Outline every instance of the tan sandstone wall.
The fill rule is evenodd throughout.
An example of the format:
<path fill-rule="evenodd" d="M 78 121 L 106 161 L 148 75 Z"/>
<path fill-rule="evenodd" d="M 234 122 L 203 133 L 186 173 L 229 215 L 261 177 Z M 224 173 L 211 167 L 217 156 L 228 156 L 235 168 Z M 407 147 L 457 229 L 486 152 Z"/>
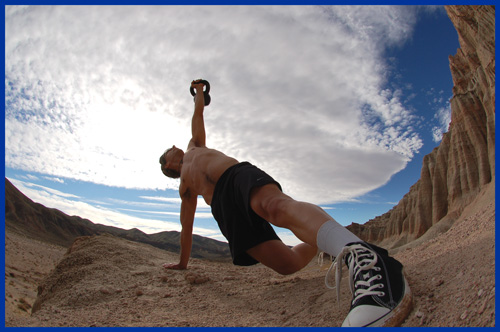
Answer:
<path fill-rule="evenodd" d="M 458 33 L 460 46 L 456 55 L 449 57 L 450 67 L 454 85 L 451 102 L 452 119 L 449 130 L 444 136 L 440 145 L 424 158 L 419 181 L 411 187 L 409 191 L 394 208 L 383 215 L 369 221 L 362 225 L 354 223 L 346 227 L 366 241 L 382 244 L 389 248 L 403 245 L 422 236 L 425 232 L 438 223 L 451 225 L 467 205 L 471 203 L 484 186 L 494 180 L 495 174 L 495 6 L 445 6 L 447 12 Z"/>

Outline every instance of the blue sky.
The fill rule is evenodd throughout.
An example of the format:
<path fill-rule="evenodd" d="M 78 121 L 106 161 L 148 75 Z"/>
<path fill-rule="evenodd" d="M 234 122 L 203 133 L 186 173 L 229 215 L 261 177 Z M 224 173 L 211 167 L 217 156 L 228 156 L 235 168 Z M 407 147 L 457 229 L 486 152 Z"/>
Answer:
<path fill-rule="evenodd" d="M 449 101 L 452 87 L 448 59 L 459 47 L 457 34 L 442 7 L 378 6 L 282 6 L 68 7 L 6 7 L 5 43 L 5 173 L 15 186 L 34 201 L 95 222 L 125 228 L 138 228 L 147 233 L 180 229 L 179 214 L 178 181 L 163 177 L 157 159 L 172 144 L 185 149 L 189 140 L 193 102 L 189 92 L 190 80 L 202 77 L 210 81 L 212 102 L 205 110 L 207 145 L 243 161 L 247 160 L 265 170 L 281 183 L 285 192 L 295 198 L 318 204 L 342 224 L 363 223 L 393 207 L 419 178 L 422 158 L 437 146 L 450 121 Z M 195 223 L 195 233 L 223 241 L 209 208 L 200 197 Z M 299 241 L 289 232 L 279 229 L 278 233 L 288 245 Z"/>

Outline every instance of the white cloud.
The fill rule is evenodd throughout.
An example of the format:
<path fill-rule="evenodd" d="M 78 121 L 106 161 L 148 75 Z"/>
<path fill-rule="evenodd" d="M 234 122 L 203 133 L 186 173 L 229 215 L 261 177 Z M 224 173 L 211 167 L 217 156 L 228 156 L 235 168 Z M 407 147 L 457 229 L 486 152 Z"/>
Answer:
<path fill-rule="evenodd" d="M 449 130 L 449 126 L 451 121 L 451 107 L 449 103 L 448 103 L 447 107 L 443 107 L 439 109 L 438 110 L 434 116 L 434 119 L 438 121 L 438 125 L 433 127 L 432 130 L 433 138 L 434 142 L 440 142 L 444 133 L 445 133 Z"/>
<path fill-rule="evenodd" d="M 45 176 L 43 178 L 48 180 L 51 181 L 60 183 L 64 183 L 64 180 L 56 177 L 57 178 Z"/>
<path fill-rule="evenodd" d="M 118 208 L 119 210 L 124 211 L 133 212 L 137 212 L 143 214 L 162 215 L 166 215 L 180 217 L 180 212 L 159 211 L 155 211 L 139 210 L 132 209 Z M 195 219 L 212 219 L 213 217 L 211 213 L 203 212 L 196 212 L 195 215 Z"/>
<path fill-rule="evenodd" d="M 153 196 L 140 196 L 140 198 L 148 200 L 157 201 L 175 204 L 179 209 L 182 201 L 180 197 L 173 197 Z M 202 197 L 198 197 L 197 204 L 197 209 L 211 209 L 211 207 L 207 204 L 206 203 Z"/>
<path fill-rule="evenodd" d="M 29 182 L 26 182 L 17 180 L 9 179 L 16 187 L 26 195 L 29 195 L 24 192 L 31 192 L 29 193 L 37 192 L 39 197 L 53 197 L 55 196 L 65 198 L 80 199 L 81 197 L 71 194 L 62 192 L 58 190 Z M 27 176 L 28 179 L 32 179 L 32 176 Z M 19 189 L 18 185 L 24 189 L 24 190 Z"/>
<path fill-rule="evenodd" d="M 182 201 L 180 197 L 172 197 L 154 196 L 141 196 L 139 197 L 148 200 L 164 202 L 171 203 L 176 203 L 179 207 Z"/>
<path fill-rule="evenodd" d="M 27 175 L 20 176 L 20 177 L 29 181 L 35 181 L 40 179 L 38 177 L 31 174 L 25 174 Z"/>
<path fill-rule="evenodd" d="M 417 12 L 413 7 L 399 6 L 354 7 L 272 6 L 145 6 L 141 7 L 47 6 L 22 8 L 7 6 L 5 34 L 6 78 L 6 166 L 61 177 L 127 188 L 177 188 L 179 182 L 163 177 L 157 161 L 162 152 L 173 144 L 183 148 L 188 144 L 193 103 L 189 91 L 189 81 L 202 76 L 211 82 L 212 103 L 206 110 L 207 144 L 241 160 L 248 160 L 267 171 L 281 182 L 286 192 L 297 198 L 317 203 L 351 200 L 386 183 L 392 175 L 402 169 L 422 145 L 419 135 L 411 129 L 412 116 L 399 99 L 399 91 L 387 89 L 387 66 L 381 56 L 385 47 L 403 43 L 411 34 Z"/>

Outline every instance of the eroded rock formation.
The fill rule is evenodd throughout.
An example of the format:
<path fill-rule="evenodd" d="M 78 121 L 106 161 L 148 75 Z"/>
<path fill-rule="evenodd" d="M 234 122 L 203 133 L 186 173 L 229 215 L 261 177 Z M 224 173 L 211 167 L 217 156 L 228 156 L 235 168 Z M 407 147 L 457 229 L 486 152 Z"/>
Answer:
<path fill-rule="evenodd" d="M 444 134 L 440 145 L 424 158 L 419 181 L 411 187 L 409 191 L 394 208 L 385 214 L 362 225 L 354 223 L 347 228 L 365 240 L 391 247 L 398 247 L 422 236 L 425 232 L 438 223 L 451 225 L 467 205 L 471 203 L 484 186 L 495 180 L 495 6 L 445 6 L 447 12 L 458 33 L 460 48 L 455 56 L 449 56 L 450 68 L 454 84 L 451 102 L 452 118 L 448 132 Z"/>

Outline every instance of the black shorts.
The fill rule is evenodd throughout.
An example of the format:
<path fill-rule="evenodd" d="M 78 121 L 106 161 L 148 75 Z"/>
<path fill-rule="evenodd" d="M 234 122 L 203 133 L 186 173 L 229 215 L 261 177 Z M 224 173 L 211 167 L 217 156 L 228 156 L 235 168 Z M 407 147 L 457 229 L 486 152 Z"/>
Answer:
<path fill-rule="evenodd" d="M 260 169 L 247 162 L 242 162 L 227 169 L 220 178 L 215 187 L 211 205 L 212 213 L 217 222 L 222 233 L 228 241 L 233 261 L 233 264 L 245 266 L 257 264 L 259 262 L 246 253 L 247 250 L 261 243 L 271 240 L 280 240 L 271 225 L 265 220 L 256 214 L 250 207 L 250 193 L 253 188 L 260 187 L 272 183 L 276 184 L 282 190 L 280 184 Z"/>

